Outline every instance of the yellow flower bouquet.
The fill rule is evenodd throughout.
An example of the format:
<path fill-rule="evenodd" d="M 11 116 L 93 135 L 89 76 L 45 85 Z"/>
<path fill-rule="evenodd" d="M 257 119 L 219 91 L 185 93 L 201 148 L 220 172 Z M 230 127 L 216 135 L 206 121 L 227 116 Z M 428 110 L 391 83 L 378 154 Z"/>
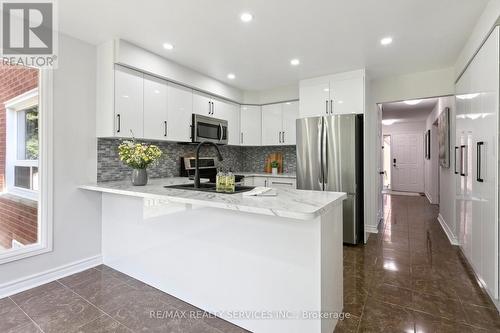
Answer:
<path fill-rule="evenodd" d="M 132 175 L 132 184 L 138 186 L 146 185 L 148 180 L 146 169 L 149 165 L 156 163 L 159 161 L 162 155 L 162 151 L 155 145 L 149 145 L 135 142 L 135 140 L 128 140 L 121 143 L 118 148 L 118 154 L 121 161 L 125 164 L 133 168 Z"/>

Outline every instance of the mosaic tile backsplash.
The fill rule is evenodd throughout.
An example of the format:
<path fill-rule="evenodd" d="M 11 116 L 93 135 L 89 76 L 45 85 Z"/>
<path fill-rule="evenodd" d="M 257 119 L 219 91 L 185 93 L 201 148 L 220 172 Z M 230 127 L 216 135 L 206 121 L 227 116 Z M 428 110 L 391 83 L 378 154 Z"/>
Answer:
<path fill-rule="evenodd" d="M 220 148 L 224 159 L 219 166 L 223 168 L 241 172 L 263 172 L 266 155 L 280 151 L 283 155 L 284 163 L 283 169 L 285 173 L 296 173 L 296 146 L 290 146 L 240 147 L 238 146 L 221 146 Z M 121 139 L 105 138 L 99 138 L 97 144 L 97 181 L 102 182 L 109 181 L 122 180 L 130 177 L 131 169 L 125 165 L 119 160 L 118 153 L 118 147 L 121 142 Z M 194 155 L 196 146 L 191 144 L 183 144 L 171 142 L 157 141 L 146 141 L 158 146 L 163 151 L 163 157 L 159 164 L 148 168 L 148 176 L 152 178 L 180 176 L 180 157 L 188 155 Z M 217 156 L 211 147 L 203 147 L 199 156 Z"/>

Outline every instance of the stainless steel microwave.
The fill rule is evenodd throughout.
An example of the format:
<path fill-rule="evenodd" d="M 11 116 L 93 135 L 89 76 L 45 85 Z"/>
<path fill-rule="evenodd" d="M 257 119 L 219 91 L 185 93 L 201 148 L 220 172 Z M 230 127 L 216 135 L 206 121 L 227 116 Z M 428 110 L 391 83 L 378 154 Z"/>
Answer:
<path fill-rule="evenodd" d="M 228 122 L 225 120 L 205 116 L 197 114 L 192 114 L 192 142 L 198 143 L 196 142 L 208 141 L 220 144 L 228 144 Z"/>

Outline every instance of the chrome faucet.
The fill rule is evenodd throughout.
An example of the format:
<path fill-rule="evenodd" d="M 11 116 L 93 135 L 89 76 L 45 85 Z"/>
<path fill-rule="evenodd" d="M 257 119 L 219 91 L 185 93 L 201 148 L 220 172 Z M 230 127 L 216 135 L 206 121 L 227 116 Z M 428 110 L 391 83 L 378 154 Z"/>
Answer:
<path fill-rule="evenodd" d="M 213 142 L 208 141 L 204 141 L 199 143 L 196 149 L 195 162 L 195 173 L 194 184 L 194 188 L 198 188 L 200 187 L 200 183 L 199 162 L 199 153 L 201 146 L 206 145 L 212 145 L 216 148 L 218 157 L 218 161 L 222 161 L 224 159 L 223 158 L 218 146 Z"/>

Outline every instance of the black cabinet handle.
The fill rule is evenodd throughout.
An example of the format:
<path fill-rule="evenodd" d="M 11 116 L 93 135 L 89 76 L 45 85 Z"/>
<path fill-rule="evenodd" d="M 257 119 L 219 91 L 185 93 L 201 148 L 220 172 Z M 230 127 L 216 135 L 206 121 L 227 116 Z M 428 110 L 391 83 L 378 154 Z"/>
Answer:
<path fill-rule="evenodd" d="M 481 170 L 482 164 L 481 166 L 482 152 L 482 147 L 484 144 L 484 142 L 477 142 L 477 163 L 476 180 L 479 182 L 484 182 L 484 179 L 482 179 Z"/>
<path fill-rule="evenodd" d="M 330 100 L 330 113 L 333 114 L 333 100 Z"/>
<path fill-rule="evenodd" d="M 328 111 L 328 100 L 326 100 L 326 114 L 330 113 Z"/>
<path fill-rule="evenodd" d="M 457 169 L 457 152 L 459 148 L 460 147 L 455 146 L 454 154 L 455 152 L 454 159 L 454 172 L 455 174 L 459 174 L 458 170 Z"/>
<path fill-rule="evenodd" d="M 164 121 L 164 137 L 167 137 L 167 121 Z"/>
<path fill-rule="evenodd" d="M 117 123 L 118 121 L 117 128 L 117 133 L 120 133 L 121 129 L 121 115 L 119 114 L 117 114 Z"/>
<path fill-rule="evenodd" d="M 462 176 L 466 176 L 465 172 L 464 171 L 464 151 L 466 147 L 467 146 L 464 145 L 460 146 L 460 175 Z"/>
<path fill-rule="evenodd" d="M 210 116 L 211 112 L 211 101 L 208 101 L 209 109 L 208 115 L 209 114 Z"/>

